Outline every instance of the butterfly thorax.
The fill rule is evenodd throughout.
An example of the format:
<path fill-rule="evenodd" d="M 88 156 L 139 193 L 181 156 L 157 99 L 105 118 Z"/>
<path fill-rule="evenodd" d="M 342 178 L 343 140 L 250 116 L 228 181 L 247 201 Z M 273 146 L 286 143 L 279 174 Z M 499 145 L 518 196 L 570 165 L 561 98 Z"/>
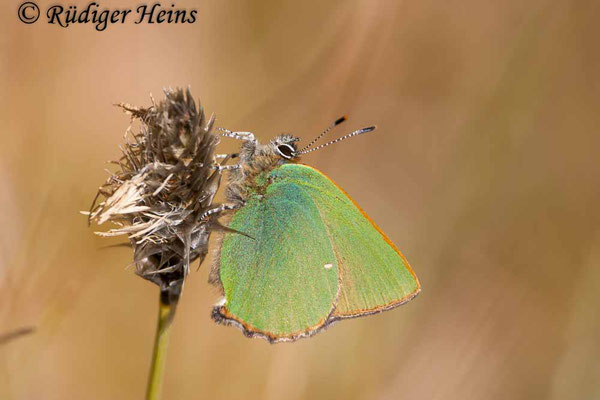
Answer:
<path fill-rule="evenodd" d="M 295 144 L 298 139 L 290 135 L 280 135 L 265 145 L 254 141 L 248 141 L 243 144 L 240 153 L 240 168 L 231 172 L 229 176 L 229 184 L 226 191 L 226 196 L 229 201 L 242 205 L 254 194 L 264 193 L 269 183 L 267 176 L 274 169 L 286 163 L 293 163 L 298 161 Z"/>

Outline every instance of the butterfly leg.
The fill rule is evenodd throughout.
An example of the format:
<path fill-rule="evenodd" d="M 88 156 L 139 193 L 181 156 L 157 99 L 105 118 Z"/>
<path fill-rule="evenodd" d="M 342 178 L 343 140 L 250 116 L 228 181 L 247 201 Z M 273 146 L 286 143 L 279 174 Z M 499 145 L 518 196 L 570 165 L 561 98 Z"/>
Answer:
<path fill-rule="evenodd" d="M 200 218 L 202 219 L 206 218 L 211 215 L 215 214 L 220 213 L 227 210 L 232 210 L 237 209 L 241 207 L 241 205 L 235 204 L 223 204 L 215 208 L 211 209 L 208 210 L 203 213 Z"/>
<path fill-rule="evenodd" d="M 230 154 L 218 154 L 214 155 L 214 158 L 213 162 L 218 162 L 215 160 L 219 159 L 224 160 L 219 164 L 215 164 L 207 166 L 209 168 L 215 170 L 219 172 L 226 170 L 234 170 L 242 168 L 240 164 L 226 165 L 224 164 L 231 158 L 239 157 L 239 153 L 232 153 Z"/>
<path fill-rule="evenodd" d="M 224 137 L 228 137 L 233 138 L 239 140 L 247 141 L 256 142 L 256 140 L 253 133 L 249 132 L 237 132 L 233 131 L 223 128 L 216 128 L 223 133 L 219 134 Z"/>
<path fill-rule="evenodd" d="M 216 160 L 217 159 L 225 159 L 229 157 L 230 158 L 235 158 L 239 156 L 239 154 L 237 153 L 233 153 L 229 154 L 217 154 L 214 156 Z"/>
<path fill-rule="evenodd" d="M 241 164 L 235 164 L 233 165 L 214 165 L 209 167 L 212 169 L 214 169 L 218 171 L 229 170 L 241 169 Z"/>

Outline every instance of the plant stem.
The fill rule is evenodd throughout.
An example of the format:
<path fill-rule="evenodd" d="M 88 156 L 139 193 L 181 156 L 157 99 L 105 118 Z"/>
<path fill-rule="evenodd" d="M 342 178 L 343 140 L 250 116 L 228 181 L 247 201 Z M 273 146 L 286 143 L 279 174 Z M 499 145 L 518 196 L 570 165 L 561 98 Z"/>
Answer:
<path fill-rule="evenodd" d="M 160 397 L 165 365 L 170 332 L 171 327 L 176 308 L 177 302 L 170 301 L 167 294 L 161 291 L 159 303 L 159 311 L 157 327 L 153 350 L 152 362 L 148 382 L 146 397 L 147 400 L 158 400 Z"/>

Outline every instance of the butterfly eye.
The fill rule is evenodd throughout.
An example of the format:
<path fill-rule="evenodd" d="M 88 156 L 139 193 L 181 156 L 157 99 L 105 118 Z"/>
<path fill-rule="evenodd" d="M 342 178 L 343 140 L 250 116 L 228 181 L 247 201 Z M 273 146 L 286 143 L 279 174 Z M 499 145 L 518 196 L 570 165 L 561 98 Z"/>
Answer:
<path fill-rule="evenodd" d="M 295 149 L 291 146 L 287 144 L 283 144 L 276 147 L 278 152 L 283 158 L 290 159 L 295 156 Z"/>

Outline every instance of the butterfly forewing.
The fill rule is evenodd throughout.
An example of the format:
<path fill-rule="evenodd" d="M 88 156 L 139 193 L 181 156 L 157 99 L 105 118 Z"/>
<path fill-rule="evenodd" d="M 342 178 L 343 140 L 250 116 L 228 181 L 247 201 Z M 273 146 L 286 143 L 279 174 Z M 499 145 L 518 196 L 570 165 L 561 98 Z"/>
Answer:
<path fill-rule="evenodd" d="M 229 227 L 246 234 L 250 237 L 239 234 L 226 234 L 222 243 L 220 259 L 220 276 L 225 294 L 226 304 L 218 309 L 219 317 L 242 328 L 247 335 L 259 334 L 272 341 L 291 340 L 314 333 L 326 323 L 334 309 L 339 291 L 339 274 L 336 258 L 328 232 L 319 210 L 312 197 L 296 183 L 278 179 L 269 185 L 264 193 L 254 195 L 232 218 Z"/>

